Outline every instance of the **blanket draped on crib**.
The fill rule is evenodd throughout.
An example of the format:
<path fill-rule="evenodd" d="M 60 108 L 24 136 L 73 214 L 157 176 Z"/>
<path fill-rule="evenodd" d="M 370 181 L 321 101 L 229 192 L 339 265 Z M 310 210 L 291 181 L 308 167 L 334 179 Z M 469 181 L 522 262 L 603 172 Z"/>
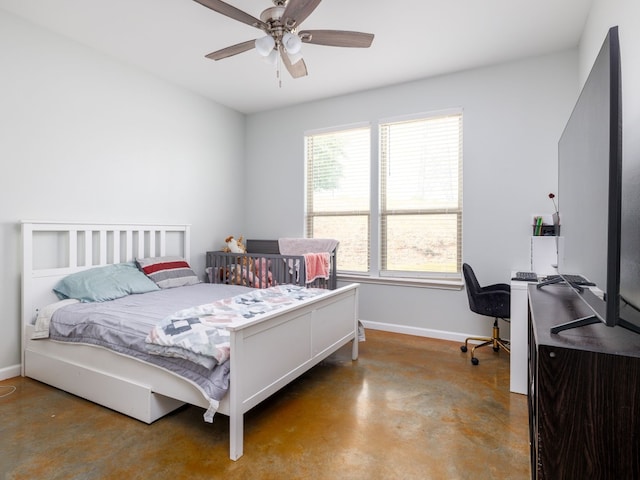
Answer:
<path fill-rule="evenodd" d="M 319 278 L 329 279 L 331 273 L 330 260 L 330 255 L 336 248 L 339 242 L 335 239 L 313 238 L 280 238 L 278 241 L 280 253 L 284 255 L 304 256 L 306 274 L 305 283 L 308 284 Z"/>

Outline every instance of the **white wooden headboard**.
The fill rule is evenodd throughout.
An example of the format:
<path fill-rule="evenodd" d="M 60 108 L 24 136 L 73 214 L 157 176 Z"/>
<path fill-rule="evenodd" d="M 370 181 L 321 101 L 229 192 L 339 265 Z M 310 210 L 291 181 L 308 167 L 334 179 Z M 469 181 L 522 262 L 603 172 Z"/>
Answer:
<path fill-rule="evenodd" d="M 26 325 L 32 324 L 38 309 L 58 300 L 52 290 L 53 286 L 63 277 L 72 273 L 103 265 L 132 261 L 136 258 L 170 255 L 180 256 L 189 261 L 190 253 L 190 225 L 105 224 L 94 223 L 22 221 L 22 253 L 23 257 L 22 276 L 22 326 L 23 336 Z"/>

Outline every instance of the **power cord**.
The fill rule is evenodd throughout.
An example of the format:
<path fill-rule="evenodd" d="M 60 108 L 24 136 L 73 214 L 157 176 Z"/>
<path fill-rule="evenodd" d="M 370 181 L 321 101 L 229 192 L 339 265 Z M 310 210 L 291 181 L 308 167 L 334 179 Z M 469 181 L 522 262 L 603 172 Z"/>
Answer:
<path fill-rule="evenodd" d="M 9 391 L 5 393 L 1 394 L 0 393 L 0 398 L 3 398 L 8 396 L 12 394 L 16 391 L 16 387 L 14 386 L 9 385 L 9 386 L 4 385 L 0 385 L 0 389 L 8 389 Z"/>

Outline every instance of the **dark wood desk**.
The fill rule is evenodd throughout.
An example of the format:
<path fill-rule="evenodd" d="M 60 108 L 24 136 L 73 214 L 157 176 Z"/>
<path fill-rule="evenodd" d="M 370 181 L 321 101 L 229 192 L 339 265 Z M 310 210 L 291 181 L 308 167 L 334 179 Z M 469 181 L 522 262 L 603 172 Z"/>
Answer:
<path fill-rule="evenodd" d="M 533 479 L 640 479 L 640 335 L 619 327 L 608 327 L 603 324 L 588 325 L 556 334 L 550 334 L 550 327 L 587 315 L 588 309 L 567 286 L 553 285 L 538 289 L 534 286 L 529 286 L 529 335 L 528 382 L 532 475 Z"/>

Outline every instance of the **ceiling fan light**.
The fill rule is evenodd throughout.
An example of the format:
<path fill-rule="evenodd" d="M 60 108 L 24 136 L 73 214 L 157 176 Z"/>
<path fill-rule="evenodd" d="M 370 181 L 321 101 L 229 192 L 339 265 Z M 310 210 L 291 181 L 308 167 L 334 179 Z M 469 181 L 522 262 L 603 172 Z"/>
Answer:
<path fill-rule="evenodd" d="M 291 54 L 297 54 L 301 50 L 302 42 L 300 38 L 296 35 L 287 31 L 282 38 L 283 44 L 287 52 Z"/>
<path fill-rule="evenodd" d="M 276 65 L 278 57 L 278 53 L 274 48 L 267 56 L 263 57 L 263 61 L 268 64 L 271 65 Z"/>
<path fill-rule="evenodd" d="M 264 57 L 268 57 L 273 50 L 274 52 L 275 42 L 273 37 L 269 35 L 262 37 L 255 40 L 255 47 L 259 54 Z"/>

